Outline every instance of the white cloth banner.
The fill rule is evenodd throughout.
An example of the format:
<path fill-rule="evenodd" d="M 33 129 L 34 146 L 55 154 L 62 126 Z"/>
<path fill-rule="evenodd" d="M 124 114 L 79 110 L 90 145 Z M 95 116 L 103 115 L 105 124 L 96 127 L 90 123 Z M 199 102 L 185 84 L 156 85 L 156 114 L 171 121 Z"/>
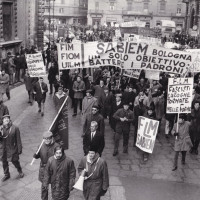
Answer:
<path fill-rule="evenodd" d="M 153 151 L 155 142 L 158 129 L 159 123 L 159 121 L 154 120 L 141 116 L 139 116 L 138 127 L 137 135 L 136 146 L 142 150 L 148 153 L 152 153 Z"/>
<path fill-rule="evenodd" d="M 193 86 L 193 78 L 169 78 L 168 81 L 168 92 L 167 103 L 167 107 L 166 109 L 167 113 L 191 113 L 192 96 Z"/>
<path fill-rule="evenodd" d="M 30 73 L 30 77 L 38 77 L 45 76 L 46 74 L 46 68 L 44 64 L 42 55 L 41 53 L 37 53 L 35 54 L 26 54 L 26 59 L 29 75 Z"/>
<path fill-rule="evenodd" d="M 186 52 L 168 49 L 156 46 L 143 43 L 129 42 L 110 42 L 106 43 L 102 42 L 89 42 L 91 43 L 79 44 L 66 44 L 68 43 L 61 44 L 57 44 L 58 48 L 58 53 L 59 69 L 63 71 L 63 69 L 96 67 L 112 65 L 113 66 L 120 67 L 123 69 L 140 69 L 165 72 L 179 74 L 183 74 L 187 72 L 192 60 L 191 54 Z"/>

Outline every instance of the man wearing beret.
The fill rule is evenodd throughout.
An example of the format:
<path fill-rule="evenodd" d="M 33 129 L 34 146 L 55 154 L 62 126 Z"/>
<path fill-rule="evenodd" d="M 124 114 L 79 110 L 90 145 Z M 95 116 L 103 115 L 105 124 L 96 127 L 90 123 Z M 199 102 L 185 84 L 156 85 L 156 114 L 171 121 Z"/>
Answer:
<path fill-rule="evenodd" d="M 8 161 L 11 161 L 17 170 L 19 174 L 17 178 L 23 178 L 24 176 L 19 160 L 19 156 L 22 152 L 22 146 L 19 128 L 17 126 L 13 125 L 9 115 L 4 115 L 2 119 L 3 121 L 3 129 L 1 133 L 0 138 L 2 142 L 2 153 L 1 157 L 3 166 L 4 173 L 4 177 L 0 180 L 3 182 L 10 178 L 9 166 Z"/>
<path fill-rule="evenodd" d="M 128 145 L 129 139 L 130 125 L 133 121 L 133 113 L 129 108 L 129 102 L 124 102 L 123 104 L 123 108 L 119 109 L 114 113 L 113 118 L 117 119 L 116 120 L 116 131 L 115 138 L 114 151 L 113 156 L 115 156 L 118 154 L 118 150 L 119 142 L 121 135 L 123 135 L 123 153 L 128 153 Z"/>
<path fill-rule="evenodd" d="M 41 159 L 39 171 L 39 181 L 42 183 L 44 178 L 44 172 L 47 162 L 50 157 L 54 155 L 54 151 L 55 147 L 59 146 L 59 144 L 54 141 L 52 133 L 49 131 L 48 131 L 43 134 L 43 138 L 44 142 L 41 148 L 38 153 L 33 155 L 34 158 L 36 159 L 40 158 Z M 44 188 L 43 185 L 41 187 L 41 199 L 44 200 L 48 200 L 48 189 Z"/>

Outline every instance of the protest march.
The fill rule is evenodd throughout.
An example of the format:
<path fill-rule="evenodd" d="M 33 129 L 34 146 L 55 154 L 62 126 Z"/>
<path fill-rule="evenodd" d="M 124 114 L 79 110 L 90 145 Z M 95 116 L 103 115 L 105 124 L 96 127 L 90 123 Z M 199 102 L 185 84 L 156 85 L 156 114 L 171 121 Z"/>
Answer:
<path fill-rule="evenodd" d="M 55 41 L 49 41 L 45 50 L 39 51 L 35 45 L 29 49 L 23 49 L 14 56 L 9 52 L 1 64 L 0 85 L 1 95 L 0 102 L 1 106 L 0 119 L 0 154 L 2 158 L 2 169 L 4 174 L 1 181 L 5 182 L 11 178 L 8 164 L 10 157 L 12 163 L 17 170 L 19 179 L 24 178 L 26 170 L 30 167 L 34 168 L 39 159 L 39 180 L 41 184 L 41 199 L 48 200 L 48 194 L 51 190 L 53 200 L 65 200 L 69 198 L 72 190 L 81 190 L 86 200 L 92 199 L 99 200 L 103 196 L 108 195 L 109 187 L 109 173 L 127 174 L 121 170 L 130 171 L 138 163 L 137 173 L 144 166 L 153 166 L 154 160 L 158 160 L 162 155 L 164 147 L 169 147 L 172 143 L 174 147 L 165 153 L 170 162 L 164 161 L 167 168 L 167 173 L 186 169 L 191 157 L 199 161 L 198 152 L 200 137 L 200 49 L 193 49 L 194 44 L 188 42 L 189 49 L 180 43 L 184 40 L 184 36 L 174 34 L 174 39 L 161 38 L 157 30 L 145 27 L 145 23 L 141 21 L 129 21 L 110 27 L 104 27 L 102 31 L 98 26 L 94 28 L 89 27 L 74 31 L 74 37 L 69 37 L 69 30 L 59 34 L 63 35 L 62 40 L 59 36 Z M 46 129 L 40 136 L 40 143 L 30 145 L 29 153 L 30 166 L 24 165 L 21 156 L 23 143 L 29 143 L 29 140 L 24 138 L 32 128 L 28 123 L 26 133 L 21 134 L 18 124 L 27 119 L 33 123 L 35 132 L 41 132 L 42 128 Z M 21 109 L 18 121 L 11 122 L 12 105 L 4 100 L 10 100 L 10 89 L 14 90 L 16 84 L 23 85 L 29 107 L 27 110 L 22 105 L 14 109 Z M 11 99 L 16 100 L 22 89 L 16 94 L 12 93 Z M 179 152 L 182 153 L 181 168 L 178 163 Z M 75 159 L 69 158 L 79 151 L 79 157 Z M 162 169 L 149 169 L 159 174 Z M 127 159 L 138 159 L 136 164 Z M 123 166 L 124 162 L 131 163 L 129 167 Z M 112 167 L 106 165 L 111 158 Z M 81 134 L 71 130 L 79 130 Z M 39 137 L 34 135 L 38 143 Z M 49 112 L 56 114 L 50 116 Z M 79 175 L 76 177 L 76 169 Z M 72 146 L 76 148 L 72 150 Z"/>

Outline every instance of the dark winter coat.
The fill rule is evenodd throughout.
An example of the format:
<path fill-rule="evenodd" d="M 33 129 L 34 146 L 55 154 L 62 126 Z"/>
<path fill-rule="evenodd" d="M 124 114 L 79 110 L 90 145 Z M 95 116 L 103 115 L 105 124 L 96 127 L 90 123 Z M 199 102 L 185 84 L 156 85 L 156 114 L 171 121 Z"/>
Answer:
<path fill-rule="evenodd" d="M 35 99 L 38 103 L 39 102 L 46 98 L 46 93 L 48 92 L 48 88 L 46 83 L 42 82 L 42 84 L 41 85 L 44 92 L 42 94 L 41 88 L 39 84 L 39 82 L 37 82 L 34 86 L 34 91 L 36 92 Z"/>
<path fill-rule="evenodd" d="M 53 98 L 55 106 L 57 111 L 59 111 L 60 108 L 65 100 L 67 96 L 66 93 L 63 92 L 63 94 L 61 96 L 57 93 L 56 92 Z"/>
<path fill-rule="evenodd" d="M 86 115 L 83 127 L 83 133 L 85 134 L 89 132 L 91 124 L 92 121 L 96 121 L 98 124 L 98 129 L 96 130 L 100 131 L 101 134 L 104 135 L 105 129 L 104 119 L 102 115 L 98 113 L 95 114 L 95 115 L 91 113 L 92 114 L 88 114 Z"/>
<path fill-rule="evenodd" d="M 48 187 L 48 184 L 52 184 L 51 185 L 52 196 L 53 200 L 64 200 L 68 199 L 70 192 L 75 182 L 76 172 L 76 170 L 74 166 L 74 161 L 68 157 L 65 156 L 65 153 L 60 160 L 55 159 L 55 157 L 54 156 L 50 157 L 47 163 L 45 170 L 43 184 L 44 187 Z"/>
<path fill-rule="evenodd" d="M 91 131 L 88 132 L 90 133 L 85 134 L 83 140 L 83 148 L 85 155 L 88 154 L 89 151 L 91 146 L 95 146 L 97 148 L 97 152 L 99 153 L 100 156 L 102 154 L 104 147 L 104 136 L 98 131 L 97 130 L 93 138 L 91 138 Z"/>
<path fill-rule="evenodd" d="M 100 159 L 98 154 L 96 154 L 95 158 L 93 162 L 93 163 L 88 162 L 87 157 L 88 156 L 83 157 L 78 167 L 78 169 L 79 175 L 85 168 L 86 170 L 86 163 L 87 161 L 88 171 L 86 174 L 87 178 L 91 173 L 93 175 L 88 178 L 88 179 L 84 181 L 83 190 L 83 194 L 86 200 L 95 200 L 100 199 L 100 196 L 102 196 L 102 191 L 106 192 L 109 186 L 109 179 L 107 163 L 101 157 Z M 96 165 L 96 169 L 94 172 L 95 167 Z"/>
<path fill-rule="evenodd" d="M 3 127 L 3 135 L 1 135 L 2 143 L 2 153 L 4 156 L 6 155 L 8 161 L 15 161 L 19 160 L 19 154 L 23 153 L 22 152 L 22 145 L 19 128 L 11 123 L 10 123 L 8 127 Z"/>
<path fill-rule="evenodd" d="M 27 91 L 33 91 L 33 87 L 36 82 L 37 82 L 37 78 L 33 77 L 28 76 L 30 75 L 26 75 L 24 76 L 24 80 L 25 86 Z"/>
<path fill-rule="evenodd" d="M 39 152 L 38 151 L 38 155 L 37 153 L 35 157 L 36 159 L 40 158 L 41 159 L 39 171 L 39 178 L 38 178 L 40 182 L 42 182 L 44 177 L 44 173 L 45 167 L 47 163 L 49 158 L 54 155 L 54 148 L 58 146 L 59 146 L 59 144 L 53 141 L 51 144 L 47 145 L 44 142 Z"/>
<path fill-rule="evenodd" d="M 58 73 L 58 69 L 55 67 L 50 67 L 48 75 L 49 84 L 53 84 L 56 79 L 57 78 L 55 78 Z"/>
<path fill-rule="evenodd" d="M 3 122 L 2 121 L 2 117 L 5 115 L 9 115 L 9 111 L 7 106 L 2 103 L 0 105 L 0 124 L 1 126 Z"/>
<path fill-rule="evenodd" d="M 108 94 L 107 97 L 105 93 L 101 96 L 99 103 L 100 108 L 101 106 L 101 113 L 104 117 L 109 116 L 110 116 L 112 103 L 113 101 L 113 96 L 112 94 Z"/>
<path fill-rule="evenodd" d="M 77 99 L 83 99 L 83 93 L 85 89 L 85 83 L 83 81 L 77 82 L 79 81 L 75 81 L 73 84 L 74 98 Z"/>

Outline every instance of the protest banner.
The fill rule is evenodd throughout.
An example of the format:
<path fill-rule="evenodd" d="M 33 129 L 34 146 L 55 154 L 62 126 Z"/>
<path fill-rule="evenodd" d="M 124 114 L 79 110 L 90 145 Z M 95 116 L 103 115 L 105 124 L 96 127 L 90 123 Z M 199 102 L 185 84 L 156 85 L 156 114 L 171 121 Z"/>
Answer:
<path fill-rule="evenodd" d="M 35 54 L 26 54 L 26 59 L 29 75 L 30 73 L 30 77 L 38 77 L 45 76 L 46 74 L 46 68 L 44 64 L 43 58 L 41 53 L 37 53 Z"/>
<path fill-rule="evenodd" d="M 168 81 L 168 90 L 167 103 L 167 107 L 166 109 L 167 113 L 191 113 L 192 96 L 193 86 L 193 78 L 169 78 Z"/>
<path fill-rule="evenodd" d="M 147 22 L 139 21 L 130 21 L 128 22 L 124 22 L 119 25 L 122 27 L 145 27 L 146 23 Z"/>
<path fill-rule="evenodd" d="M 91 67 L 96 67 L 112 65 L 113 66 L 120 67 L 123 69 L 140 69 L 165 72 L 179 74 L 183 74 L 187 71 L 193 60 L 191 54 L 186 52 L 169 49 L 143 43 L 129 42 L 106 42 L 108 43 L 100 42 L 89 42 L 91 43 L 79 44 L 58 44 L 58 54 L 59 68 L 61 69 L 78 68 L 82 67 L 86 68 Z"/>
<path fill-rule="evenodd" d="M 192 53 L 193 58 L 193 62 L 191 64 L 189 71 L 194 73 L 195 72 L 200 72 L 200 49 L 187 49 L 184 51 Z"/>
<path fill-rule="evenodd" d="M 145 72 L 145 76 L 147 79 L 154 80 L 159 80 L 160 74 L 160 72 L 158 71 L 152 71 L 146 70 Z"/>
<path fill-rule="evenodd" d="M 158 129 L 159 123 L 159 121 L 154 120 L 141 116 L 139 116 L 138 127 L 137 138 L 136 142 L 136 146 L 142 150 L 148 153 L 153 153 L 154 146 Z"/>
<path fill-rule="evenodd" d="M 68 129 L 68 102 L 67 104 L 68 95 L 65 100 L 59 110 L 55 118 L 54 119 L 53 124 L 52 122 L 50 129 L 49 127 L 49 131 L 51 131 L 56 142 L 63 146 L 64 149 L 68 149 L 69 143 L 69 141 L 68 136 L 69 138 Z"/>
<path fill-rule="evenodd" d="M 130 78 L 139 79 L 139 78 L 141 71 L 142 70 L 136 69 L 132 69 L 134 70 L 129 69 L 125 69 L 127 70 L 124 70 L 123 75 L 129 77 Z"/>
<path fill-rule="evenodd" d="M 58 55 L 58 59 L 59 69 L 62 70 L 74 68 L 82 68 L 82 58 L 83 54 L 81 53 L 84 53 L 82 49 L 82 44 L 80 43 L 58 43 L 57 45 Z"/>

